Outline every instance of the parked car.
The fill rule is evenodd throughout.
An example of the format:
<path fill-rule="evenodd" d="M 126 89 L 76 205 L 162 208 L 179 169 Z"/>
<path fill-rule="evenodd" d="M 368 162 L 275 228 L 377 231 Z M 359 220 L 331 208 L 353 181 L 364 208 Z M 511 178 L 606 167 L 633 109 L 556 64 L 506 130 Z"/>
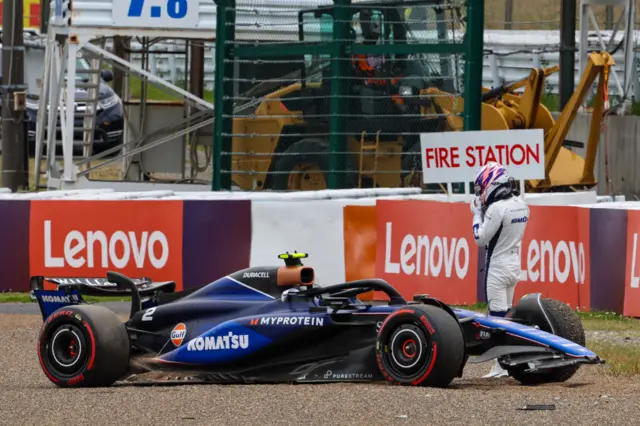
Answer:
<path fill-rule="evenodd" d="M 124 118 L 124 110 L 122 100 L 108 84 L 113 78 L 113 73 L 109 70 L 102 70 L 101 75 L 94 138 L 94 152 L 99 152 L 121 144 L 123 140 Z M 26 116 L 27 124 L 27 137 L 31 151 L 33 152 L 35 145 L 37 114 L 40 107 L 37 96 L 28 96 Z M 85 89 L 77 89 L 75 97 L 75 128 L 83 128 L 84 116 L 89 92 Z M 83 131 L 78 129 L 74 131 L 74 148 L 82 149 Z M 90 64 L 85 58 L 79 57 L 76 61 L 77 70 L 90 70 Z M 87 75 L 79 72 L 76 77 L 77 82 L 87 81 Z M 55 134 L 59 144 L 62 138 L 60 128 Z M 57 126 L 60 127 L 60 117 L 58 117 Z"/>

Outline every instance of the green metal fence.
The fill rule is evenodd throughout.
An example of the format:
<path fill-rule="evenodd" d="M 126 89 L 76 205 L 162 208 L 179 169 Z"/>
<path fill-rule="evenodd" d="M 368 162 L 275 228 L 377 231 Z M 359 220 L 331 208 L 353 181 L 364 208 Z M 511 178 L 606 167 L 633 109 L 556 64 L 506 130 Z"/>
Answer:
<path fill-rule="evenodd" d="M 366 2 L 307 0 L 217 0 L 214 165 L 212 190 L 239 188 L 246 190 L 295 190 L 358 187 L 387 187 L 416 186 L 421 184 L 420 135 L 432 132 L 480 129 L 484 1 L 431 0 L 395 2 Z M 436 191 L 443 187 L 435 182 L 428 187 Z"/>

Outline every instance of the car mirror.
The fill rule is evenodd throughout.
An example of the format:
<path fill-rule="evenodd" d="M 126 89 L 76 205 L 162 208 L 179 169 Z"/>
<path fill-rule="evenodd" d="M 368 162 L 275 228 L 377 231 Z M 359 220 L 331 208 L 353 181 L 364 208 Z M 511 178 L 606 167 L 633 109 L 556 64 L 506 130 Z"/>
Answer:
<path fill-rule="evenodd" d="M 103 80 L 107 83 L 111 82 L 114 78 L 113 74 L 111 70 L 102 70 L 101 72 L 101 76 Z"/>

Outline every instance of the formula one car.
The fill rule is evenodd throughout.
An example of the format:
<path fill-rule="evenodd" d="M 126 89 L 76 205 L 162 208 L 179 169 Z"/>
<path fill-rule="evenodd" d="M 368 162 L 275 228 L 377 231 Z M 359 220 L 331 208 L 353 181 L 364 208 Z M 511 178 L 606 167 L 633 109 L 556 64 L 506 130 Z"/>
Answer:
<path fill-rule="evenodd" d="M 32 277 L 32 294 L 39 304 L 44 322 L 39 336 L 38 353 L 41 366 L 47 377 L 59 387 L 109 386 L 135 372 L 161 370 L 189 372 L 213 383 L 289 383 L 385 381 L 395 384 L 445 387 L 462 374 L 465 365 L 498 359 L 511 376 L 526 385 L 566 381 L 584 364 L 604 363 L 597 355 L 585 348 L 584 330 L 577 315 L 563 303 L 534 294 L 524 296 L 505 319 L 454 308 L 428 295 L 416 295 L 409 303 L 386 280 L 369 279 L 324 286 L 314 285 L 314 269 L 301 263 L 306 254 L 294 252 L 280 255 L 286 265 L 279 267 L 253 267 L 230 274 L 200 288 L 175 292 L 175 282 L 135 281 L 117 272 L 109 272 L 99 287 L 90 280 Z M 100 305 L 85 304 L 82 294 L 103 295 L 130 295 L 132 300 L 129 319 L 123 322 L 116 313 Z M 369 291 L 384 292 L 389 302 L 362 302 L 356 296 Z M 55 290 L 44 290 L 44 280 L 57 285 Z"/>

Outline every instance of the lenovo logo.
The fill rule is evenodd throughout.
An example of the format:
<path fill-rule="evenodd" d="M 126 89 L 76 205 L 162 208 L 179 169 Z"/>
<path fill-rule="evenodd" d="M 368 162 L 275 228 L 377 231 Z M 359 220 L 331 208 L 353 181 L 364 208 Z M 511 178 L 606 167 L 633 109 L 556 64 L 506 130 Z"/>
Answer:
<path fill-rule="evenodd" d="M 527 247 L 526 257 L 521 256 L 522 266 L 522 280 L 533 282 L 552 283 L 556 282 L 562 284 L 568 281 L 579 284 L 584 284 L 586 277 L 586 256 L 583 242 L 566 241 L 562 240 L 555 242 L 548 240 L 537 240 L 531 239 Z"/>
<path fill-rule="evenodd" d="M 137 268 L 144 268 L 147 263 L 157 269 L 163 268 L 167 263 L 169 256 L 169 245 L 166 235 L 160 231 L 148 232 L 144 231 L 139 234 L 132 231 L 127 232 L 117 231 L 109 235 L 100 230 L 88 231 L 84 233 L 77 230 L 72 230 L 65 235 L 62 247 L 54 249 L 52 241 L 52 231 L 53 221 L 47 219 L 44 223 L 44 263 L 46 268 L 80 268 L 87 266 L 91 268 L 97 265 L 103 268 L 109 268 L 124 269 L 132 260 Z"/>
<path fill-rule="evenodd" d="M 116 271 L 132 277 L 143 276 L 155 281 L 176 280 L 177 289 L 181 289 L 182 261 L 183 204 L 179 201 L 143 201 L 135 200 L 79 201 L 37 200 L 31 203 L 29 235 L 30 259 L 30 272 L 32 276 L 79 278 L 84 277 L 104 277 L 108 271 Z M 53 284 L 45 282 L 45 288 L 52 288 Z"/>
<path fill-rule="evenodd" d="M 454 272 L 457 278 L 462 279 L 466 277 L 469 271 L 470 248 L 466 238 L 450 238 L 437 236 L 421 235 L 415 236 L 410 234 L 403 235 L 399 249 L 392 244 L 393 236 L 393 222 L 387 222 L 385 237 L 385 267 L 384 272 L 388 274 L 422 275 L 426 276 L 451 278 Z"/>
<path fill-rule="evenodd" d="M 419 200 L 380 200 L 376 205 L 376 275 L 392 284 L 405 298 L 417 293 L 426 293 L 454 304 L 471 304 L 477 300 L 477 273 L 478 251 L 472 239 L 471 220 L 468 206 L 464 203 L 453 203 L 427 202 Z"/>

